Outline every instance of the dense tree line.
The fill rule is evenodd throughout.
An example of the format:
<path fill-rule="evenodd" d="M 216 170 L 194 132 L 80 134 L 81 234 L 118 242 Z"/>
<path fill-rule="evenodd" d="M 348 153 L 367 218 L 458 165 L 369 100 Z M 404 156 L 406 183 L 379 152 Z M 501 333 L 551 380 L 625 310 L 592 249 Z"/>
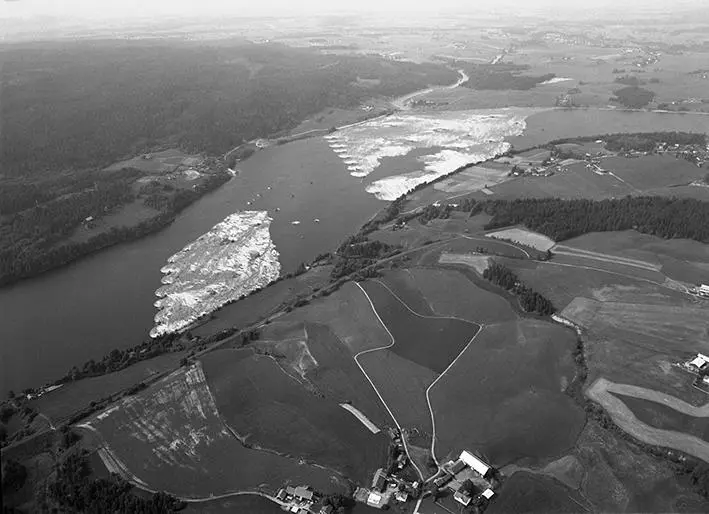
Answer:
<path fill-rule="evenodd" d="M 7 459 L 2 465 L 2 493 L 7 494 L 20 490 L 23 486 L 27 478 L 27 471 L 25 466 L 17 461 L 12 459 Z"/>
<path fill-rule="evenodd" d="M 79 513 L 95 513 L 102 512 L 134 514 L 157 514 L 170 513 L 183 509 L 186 505 L 173 497 L 162 492 L 153 495 L 149 498 L 139 497 L 131 493 L 133 486 L 121 478 L 114 476 L 110 479 L 91 479 L 86 451 L 71 453 L 58 467 L 56 478 L 48 487 L 49 498 L 63 507 Z"/>
<path fill-rule="evenodd" d="M 377 240 L 371 241 L 363 234 L 359 234 L 348 238 L 338 247 L 334 257 L 334 266 L 331 272 L 331 279 L 335 280 L 347 275 L 356 274 L 356 279 L 362 279 L 372 277 L 377 275 L 376 270 L 371 266 L 381 259 L 393 255 L 400 250 L 400 247 L 387 244 Z"/>
<path fill-rule="evenodd" d="M 659 197 L 627 197 L 620 199 L 596 200 L 578 199 L 569 200 L 561 199 L 524 199 L 487 201 L 484 206 L 485 211 L 493 216 L 485 228 L 491 229 L 518 224 L 523 224 L 528 228 L 546 235 L 556 241 L 565 240 L 591 232 L 634 230 L 664 238 L 684 238 L 704 242 L 709 242 L 709 203 L 693 199 L 686 199 Z"/>
<path fill-rule="evenodd" d="M 150 359 L 165 353 L 183 349 L 181 345 L 174 347 L 180 336 L 172 333 L 149 339 L 137 345 L 126 349 L 114 349 L 99 360 L 90 359 L 81 366 L 74 366 L 61 378 L 54 383 L 59 384 L 84 378 L 102 375 L 122 370 L 137 362 Z"/>
<path fill-rule="evenodd" d="M 305 118 L 327 107 L 353 107 L 369 97 L 405 94 L 433 83 L 446 84 L 455 81 L 456 73 L 443 65 L 394 62 L 375 56 L 328 55 L 308 48 L 292 48 L 278 44 L 255 44 L 242 40 L 212 42 L 124 40 L 120 41 L 20 44 L 8 46 L 3 53 L 3 76 L 15 78 L 3 84 L 3 100 L 0 113 L 4 123 L 0 141 L 0 167 L 8 177 L 56 171 L 102 167 L 130 155 L 141 153 L 163 144 L 178 145 L 187 150 L 219 155 L 253 138 L 266 137 L 295 127 Z M 363 86 L 357 79 L 377 79 Z"/>
<path fill-rule="evenodd" d="M 492 263 L 488 268 L 484 270 L 483 277 L 506 290 L 510 291 L 518 297 L 522 308 L 526 312 L 533 312 L 542 315 L 549 315 L 554 314 L 555 310 L 551 301 L 532 289 L 524 285 L 513 271 L 501 264 Z"/>

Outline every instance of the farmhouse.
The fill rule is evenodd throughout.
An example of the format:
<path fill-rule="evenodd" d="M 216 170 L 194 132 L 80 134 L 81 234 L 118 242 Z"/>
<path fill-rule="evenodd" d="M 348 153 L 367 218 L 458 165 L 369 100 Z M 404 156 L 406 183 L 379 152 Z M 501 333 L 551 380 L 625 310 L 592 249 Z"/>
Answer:
<path fill-rule="evenodd" d="M 297 499 L 309 501 L 313 501 L 314 495 L 314 491 L 308 486 L 299 486 L 294 489 L 294 495 Z"/>
<path fill-rule="evenodd" d="M 694 370 L 698 372 L 702 372 L 709 369 L 709 357 L 706 356 L 700 353 L 698 353 L 696 357 L 688 363 L 690 367 Z"/>
<path fill-rule="evenodd" d="M 471 503 L 472 498 L 463 492 L 459 491 L 458 491 L 454 494 L 454 498 L 459 504 L 460 502 L 463 506 L 467 506 Z"/>
<path fill-rule="evenodd" d="M 463 450 L 460 455 L 459 460 L 462 461 L 469 466 L 483 477 L 485 477 L 491 470 L 490 466 L 466 450 Z"/>
<path fill-rule="evenodd" d="M 380 494 L 376 492 L 372 491 L 373 492 L 370 492 L 367 498 L 367 504 L 374 507 L 381 508 L 382 504 L 383 496 Z"/>

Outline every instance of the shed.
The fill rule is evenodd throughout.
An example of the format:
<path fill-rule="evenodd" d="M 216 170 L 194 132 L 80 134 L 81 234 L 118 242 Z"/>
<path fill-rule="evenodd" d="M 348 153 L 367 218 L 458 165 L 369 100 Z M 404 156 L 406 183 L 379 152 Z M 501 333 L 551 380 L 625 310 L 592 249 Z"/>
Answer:
<path fill-rule="evenodd" d="M 463 461 L 459 459 L 449 467 L 450 474 L 451 473 L 455 475 L 464 469 L 466 465 L 467 464 Z"/>
<path fill-rule="evenodd" d="M 489 500 L 490 499 L 493 497 L 495 493 L 494 492 L 492 489 L 488 488 L 481 494 L 481 496 Z"/>
<path fill-rule="evenodd" d="M 460 455 L 460 459 L 464 462 L 483 477 L 487 475 L 490 470 L 490 466 L 477 457 L 472 454 L 465 449 Z"/>
<path fill-rule="evenodd" d="M 372 483 L 372 489 L 376 490 L 381 492 L 384 488 L 386 484 L 386 472 L 381 468 L 376 470 Z"/>

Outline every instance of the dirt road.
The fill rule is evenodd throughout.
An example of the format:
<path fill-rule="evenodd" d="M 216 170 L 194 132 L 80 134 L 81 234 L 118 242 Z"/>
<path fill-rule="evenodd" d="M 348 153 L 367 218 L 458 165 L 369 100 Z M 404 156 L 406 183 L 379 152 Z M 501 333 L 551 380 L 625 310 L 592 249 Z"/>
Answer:
<path fill-rule="evenodd" d="M 655 428 L 640 421 L 625 404 L 622 400 L 612 394 L 613 392 L 664 404 L 682 413 L 699 417 L 709 417 L 709 404 L 699 407 L 695 407 L 675 397 L 652 390 L 624 384 L 617 384 L 603 378 L 599 378 L 586 390 L 586 395 L 591 399 L 601 404 L 619 427 L 626 432 L 644 443 L 675 449 L 694 456 L 709 463 L 709 442 L 699 438 L 685 433 Z"/>

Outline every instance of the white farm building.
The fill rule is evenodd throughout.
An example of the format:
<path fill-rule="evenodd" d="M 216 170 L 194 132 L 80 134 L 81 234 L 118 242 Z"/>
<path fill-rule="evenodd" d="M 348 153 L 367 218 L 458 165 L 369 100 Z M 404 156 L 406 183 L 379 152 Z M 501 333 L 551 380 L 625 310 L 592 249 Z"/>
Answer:
<path fill-rule="evenodd" d="M 699 352 L 694 359 L 689 362 L 689 365 L 694 368 L 698 371 L 702 371 L 706 369 L 709 365 L 709 357 L 706 356 L 700 353 Z"/>
<path fill-rule="evenodd" d="M 469 466 L 483 477 L 485 477 L 490 470 L 490 466 L 488 465 L 477 457 L 466 450 L 463 450 L 460 455 L 459 459 Z"/>

